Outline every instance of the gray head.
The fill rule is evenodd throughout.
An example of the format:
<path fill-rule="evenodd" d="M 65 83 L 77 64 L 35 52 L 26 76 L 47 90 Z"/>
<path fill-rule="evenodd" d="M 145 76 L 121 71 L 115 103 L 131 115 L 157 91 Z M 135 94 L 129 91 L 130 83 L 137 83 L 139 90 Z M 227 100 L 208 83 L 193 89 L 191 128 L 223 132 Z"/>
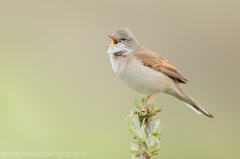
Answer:
<path fill-rule="evenodd" d="M 125 28 L 121 28 L 117 30 L 113 35 L 109 35 L 109 36 L 112 40 L 113 41 L 111 45 L 109 45 L 109 50 L 115 50 L 116 53 L 117 49 L 119 51 L 125 48 L 126 49 L 133 50 L 138 44 L 137 40 L 136 39 L 129 29 Z M 114 51 L 110 51 L 107 53 L 114 53 Z"/>

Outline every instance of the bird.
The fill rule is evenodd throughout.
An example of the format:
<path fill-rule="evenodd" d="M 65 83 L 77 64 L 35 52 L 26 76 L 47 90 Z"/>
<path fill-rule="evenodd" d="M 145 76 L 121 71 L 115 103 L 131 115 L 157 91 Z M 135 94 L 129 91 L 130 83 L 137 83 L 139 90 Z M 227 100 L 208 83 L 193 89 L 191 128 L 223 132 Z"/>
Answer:
<path fill-rule="evenodd" d="M 165 93 L 170 95 L 178 99 L 183 102 L 192 109 L 199 114 L 202 114 L 209 118 L 214 118 L 212 114 L 205 109 L 186 93 L 180 84 L 185 84 L 189 81 L 184 77 L 180 71 L 179 71 L 163 57 L 160 55 L 151 51 L 145 47 L 138 44 L 137 40 L 130 30 L 127 28 L 121 28 L 116 30 L 114 34 L 108 35 L 111 39 L 112 43 L 106 47 L 109 47 L 107 52 L 110 56 L 111 65 L 113 70 L 129 88 L 141 93 L 147 95 L 147 100 L 153 95 L 152 99 L 148 103 L 146 106 L 141 106 L 141 110 L 143 109 L 147 109 L 150 111 L 149 107 L 155 98 L 159 93 Z"/>

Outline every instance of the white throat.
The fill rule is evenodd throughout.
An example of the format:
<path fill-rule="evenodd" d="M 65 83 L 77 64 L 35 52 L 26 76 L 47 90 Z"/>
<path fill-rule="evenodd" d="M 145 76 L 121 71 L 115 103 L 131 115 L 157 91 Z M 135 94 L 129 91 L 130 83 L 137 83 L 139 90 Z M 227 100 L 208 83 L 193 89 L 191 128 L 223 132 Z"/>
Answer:
<path fill-rule="evenodd" d="M 118 43 L 117 45 L 113 47 L 109 47 L 108 51 L 106 52 L 111 54 L 114 53 L 122 52 L 123 54 L 124 55 L 129 55 L 127 54 L 131 53 L 132 49 L 130 49 L 126 48 L 124 44 Z"/>
<path fill-rule="evenodd" d="M 125 57 L 126 58 L 127 58 L 126 56 L 132 52 L 132 49 L 129 49 L 125 47 L 125 45 L 118 43 L 117 45 L 113 47 L 109 47 L 108 51 L 106 52 L 110 54 L 110 59 L 112 66 L 114 72 L 118 74 L 121 74 L 122 71 L 120 70 L 124 70 L 126 61 Z"/>

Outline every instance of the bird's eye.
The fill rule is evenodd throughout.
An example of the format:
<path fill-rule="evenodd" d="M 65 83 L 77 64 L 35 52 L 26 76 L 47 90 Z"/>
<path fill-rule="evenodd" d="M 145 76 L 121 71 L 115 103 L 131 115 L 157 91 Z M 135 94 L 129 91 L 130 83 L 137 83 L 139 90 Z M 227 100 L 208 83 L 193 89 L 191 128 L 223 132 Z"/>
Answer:
<path fill-rule="evenodd" d="M 124 41 L 127 39 L 123 38 L 120 40 Z"/>

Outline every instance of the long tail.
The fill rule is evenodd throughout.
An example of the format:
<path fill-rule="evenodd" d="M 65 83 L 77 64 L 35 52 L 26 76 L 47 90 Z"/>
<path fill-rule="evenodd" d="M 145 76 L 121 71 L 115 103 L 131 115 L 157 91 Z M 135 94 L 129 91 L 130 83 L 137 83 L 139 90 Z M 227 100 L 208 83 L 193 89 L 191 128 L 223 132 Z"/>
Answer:
<path fill-rule="evenodd" d="M 203 114 L 209 118 L 214 118 L 212 114 L 205 109 L 192 98 L 186 93 L 176 79 L 174 81 L 175 85 L 177 88 L 185 98 L 180 99 L 184 102 L 184 103 L 195 111 L 199 114 Z"/>

